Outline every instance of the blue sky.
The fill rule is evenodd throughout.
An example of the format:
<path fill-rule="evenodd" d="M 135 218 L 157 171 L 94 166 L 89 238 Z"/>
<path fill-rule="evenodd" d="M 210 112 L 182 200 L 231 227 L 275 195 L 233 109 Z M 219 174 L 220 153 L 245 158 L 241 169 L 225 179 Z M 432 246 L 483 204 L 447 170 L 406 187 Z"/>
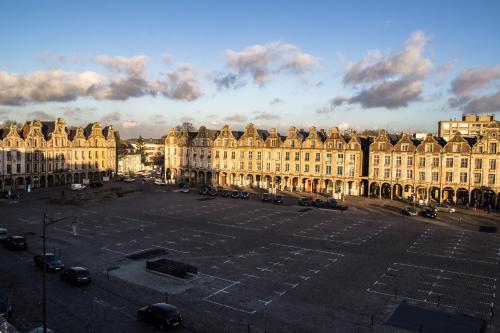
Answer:
<path fill-rule="evenodd" d="M 78 125 L 99 120 L 116 125 L 124 137 L 143 136 L 160 136 L 184 120 L 217 129 L 227 122 L 234 128 L 242 128 L 248 121 L 265 128 L 276 127 L 283 133 L 289 126 L 306 127 L 313 125 L 326 128 L 337 126 L 342 128 L 437 131 L 437 120 L 460 116 L 463 112 L 496 113 L 500 112 L 500 26 L 498 1 L 365 1 L 175 1 L 12 1 L 0 3 L 0 120 L 65 117 L 69 123 Z"/>

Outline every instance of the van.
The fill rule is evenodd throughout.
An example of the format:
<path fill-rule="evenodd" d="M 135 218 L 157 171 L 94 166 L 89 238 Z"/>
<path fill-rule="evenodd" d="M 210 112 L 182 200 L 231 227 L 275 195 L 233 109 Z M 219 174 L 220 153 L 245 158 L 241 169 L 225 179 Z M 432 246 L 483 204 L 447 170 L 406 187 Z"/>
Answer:
<path fill-rule="evenodd" d="M 81 184 L 71 184 L 71 190 L 76 190 L 74 191 L 82 190 L 86 188 L 87 187 Z"/>

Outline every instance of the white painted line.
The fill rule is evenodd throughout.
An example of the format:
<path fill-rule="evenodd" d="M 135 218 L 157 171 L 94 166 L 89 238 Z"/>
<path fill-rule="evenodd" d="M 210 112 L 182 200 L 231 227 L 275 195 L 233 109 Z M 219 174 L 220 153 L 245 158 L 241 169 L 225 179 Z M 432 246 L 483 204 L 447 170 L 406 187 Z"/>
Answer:
<path fill-rule="evenodd" d="M 221 303 L 206 299 L 202 299 L 205 301 L 214 304 L 218 305 L 234 310 L 245 313 L 249 314 L 253 314 L 256 313 L 256 310 L 250 311 L 238 308 L 225 304 Z"/>
<path fill-rule="evenodd" d="M 101 250 L 103 250 L 116 254 L 118 254 L 126 256 L 127 254 L 123 252 L 110 249 L 105 247 L 101 247 Z"/>
<path fill-rule="evenodd" d="M 74 233 L 72 231 L 61 229 L 57 227 L 52 227 L 52 229 L 67 233 L 71 235 L 84 237 L 85 238 L 94 238 L 91 236 L 80 234 L 74 235 Z"/>
<path fill-rule="evenodd" d="M 233 228 L 242 229 L 247 230 L 258 231 L 262 230 L 260 228 L 256 228 L 246 227 L 234 225 L 225 224 L 212 222 L 206 222 L 209 224 L 216 225 Z"/>
<path fill-rule="evenodd" d="M 189 254 L 191 252 L 187 251 L 178 250 L 174 249 L 165 247 L 158 245 L 151 245 L 154 247 L 165 249 L 165 250 L 177 252 L 185 254 Z"/>
<path fill-rule="evenodd" d="M 205 297 L 204 299 L 208 299 L 220 293 L 225 291 L 227 289 L 236 285 L 240 284 L 240 281 L 235 281 L 237 282 L 234 282 L 225 287 L 218 290 L 210 295 Z"/>
<path fill-rule="evenodd" d="M 257 301 L 264 303 L 265 307 L 266 306 L 272 302 L 272 300 L 264 301 L 266 300 L 260 300 L 258 299 Z"/>
<path fill-rule="evenodd" d="M 231 280 L 227 279 L 212 275 L 204 273 L 199 272 L 199 273 L 197 274 L 202 275 L 212 278 L 221 280 L 227 282 L 231 283 L 235 283 L 236 281 Z"/>
<path fill-rule="evenodd" d="M 272 245 L 283 246 L 281 247 L 295 248 L 303 250 L 316 252 L 321 253 L 325 253 L 340 256 L 344 256 L 343 254 L 334 252 L 326 251 L 315 249 L 306 248 L 290 245 L 278 243 L 269 243 Z"/>
<path fill-rule="evenodd" d="M 202 233 L 207 234 L 219 236 L 223 237 L 236 239 L 236 236 L 223 234 L 211 232 L 203 231 L 204 230 L 189 229 L 193 231 Z"/>

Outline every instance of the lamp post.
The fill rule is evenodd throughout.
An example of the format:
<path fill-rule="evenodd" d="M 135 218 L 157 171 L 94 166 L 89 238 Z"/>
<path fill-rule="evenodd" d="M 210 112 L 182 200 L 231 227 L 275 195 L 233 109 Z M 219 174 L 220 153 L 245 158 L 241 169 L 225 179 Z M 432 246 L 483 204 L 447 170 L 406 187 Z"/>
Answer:
<path fill-rule="evenodd" d="M 51 219 L 47 216 L 45 212 L 43 214 L 42 238 L 43 240 L 43 253 L 42 251 L 44 263 L 43 267 L 42 290 L 42 303 L 43 329 L 43 333 L 47 333 L 46 298 L 46 227 L 50 225 L 72 217 L 74 219 L 74 223 L 76 223 L 76 216 L 71 216 L 65 217 L 55 220 Z"/>

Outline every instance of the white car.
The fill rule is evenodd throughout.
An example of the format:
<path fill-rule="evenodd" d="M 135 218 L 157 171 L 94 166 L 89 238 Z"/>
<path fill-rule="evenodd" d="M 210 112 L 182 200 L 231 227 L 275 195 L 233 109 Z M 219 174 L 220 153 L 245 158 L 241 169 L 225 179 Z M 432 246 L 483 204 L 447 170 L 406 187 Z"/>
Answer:
<path fill-rule="evenodd" d="M 8 236 L 8 230 L 5 228 L 0 228 L 0 242 L 2 242 L 6 240 Z"/>
<path fill-rule="evenodd" d="M 159 186 L 165 185 L 165 182 L 160 179 L 156 179 L 154 182 L 155 185 L 161 185 Z"/>
<path fill-rule="evenodd" d="M 76 191 L 82 190 L 86 188 L 86 186 L 81 184 L 78 184 L 74 183 L 76 184 L 71 184 L 71 190 Z"/>
<path fill-rule="evenodd" d="M 136 180 L 133 178 L 128 177 L 123 180 L 125 182 L 133 182 Z"/>

